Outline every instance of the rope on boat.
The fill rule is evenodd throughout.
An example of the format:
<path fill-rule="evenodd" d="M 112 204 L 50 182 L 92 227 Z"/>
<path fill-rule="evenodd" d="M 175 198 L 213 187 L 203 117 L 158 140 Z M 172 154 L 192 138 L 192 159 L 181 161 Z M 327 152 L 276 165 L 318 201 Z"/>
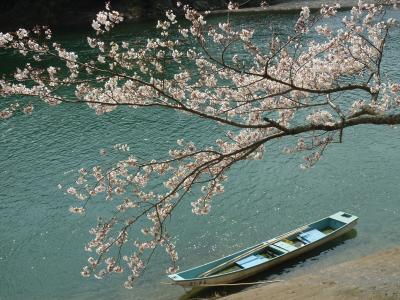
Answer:
<path fill-rule="evenodd" d="M 230 286 L 249 285 L 261 284 L 272 283 L 281 282 L 284 280 L 270 280 L 272 281 L 267 281 L 249 282 L 225 284 L 204 284 L 193 286 L 194 287 L 204 287 L 223 286 Z M 160 282 L 161 284 L 170 285 L 179 285 L 178 283 L 168 282 Z"/>

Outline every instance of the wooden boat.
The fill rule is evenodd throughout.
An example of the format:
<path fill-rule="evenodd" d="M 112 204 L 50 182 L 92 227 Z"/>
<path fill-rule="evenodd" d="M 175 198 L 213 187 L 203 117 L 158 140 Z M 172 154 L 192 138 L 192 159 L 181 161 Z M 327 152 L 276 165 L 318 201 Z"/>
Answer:
<path fill-rule="evenodd" d="M 322 245 L 338 237 L 351 230 L 357 223 L 358 217 L 344 212 L 338 212 L 313 223 L 298 228 L 274 238 L 255 245 L 214 261 L 174 274 L 167 276 L 180 286 L 197 286 L 223 284 L 236 282 L 270 268 L 302 254 Z"/>

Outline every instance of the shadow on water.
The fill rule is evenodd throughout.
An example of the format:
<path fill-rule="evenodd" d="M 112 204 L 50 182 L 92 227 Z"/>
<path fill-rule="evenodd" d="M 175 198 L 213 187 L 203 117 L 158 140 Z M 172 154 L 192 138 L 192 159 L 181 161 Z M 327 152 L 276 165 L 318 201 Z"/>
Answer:
<path fill-rule="evenodd" d="M 347 241 L 353 239 L 357 236 L 357 231 L 353 228 L 352 230 L 334 240 L 327 243 L 300 256 L 292 259 L 280 265 L 243 280 L 242 282 L 246 283 L 273 280 L 279 280 L 279 276 L 288 273 L 296 267 L 309 261 L 318 260 L 316 257 L 322 253 L 329 251 L 343 244 Z M 248 284 L 241 286 L 211 287 L 194 287 L 179 298 L 179 300 L 211 299 L 236 293 L 249 288 Z"/>

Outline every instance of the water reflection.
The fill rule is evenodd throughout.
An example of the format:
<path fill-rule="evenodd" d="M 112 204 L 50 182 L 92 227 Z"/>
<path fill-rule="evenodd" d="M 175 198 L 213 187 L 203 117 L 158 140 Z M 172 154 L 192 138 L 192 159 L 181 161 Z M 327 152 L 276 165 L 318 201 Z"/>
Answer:
<path fill-rule="evenodd" d="M 348 241 L 354 239 L 357 235 L 356 229 L 352 229 L 338 238 L 295 258 L 289 260 L 282 264 L 241 281 L 241 282 L 246 283 L 278 280 L 285 278 L 296 268 L 301 265 L 308 264 L 315 262 L 320 261 L 319 255 L 329 252 Z M 179 300 L 189 300 L 211 298 L 218 296 L 225 296 L 243 291 L 249 288 L 248 284 L 241 286 L 234 286 L 212 287 L 194 287 L 179 298 Z"/>

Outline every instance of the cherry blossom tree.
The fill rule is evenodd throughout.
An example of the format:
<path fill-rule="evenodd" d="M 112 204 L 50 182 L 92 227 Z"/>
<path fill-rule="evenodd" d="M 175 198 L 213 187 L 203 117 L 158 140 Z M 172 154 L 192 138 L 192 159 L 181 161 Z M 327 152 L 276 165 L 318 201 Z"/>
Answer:
<path fill-rule="evenodd" d="M 191 201 L 192 213 L 205 216 L 210 210 L 212 199 L 223 192 L 228 170 L 242 160 L 261 160 L 272 141 L 295 137 L 298 142 L 282 150 L 289 153 L 306 152 L 303 168 L 312 167 L 321 157 L 325 149 L 333 143 L 342 142 L 345 128 L 362 124 L 389 125 L 400 123 L 400 84 L 383 76 L 381 67 L 386 43 L 397 23 L 395 19 L 387 17 L 386 10 L 391 8 L 390 3 L 368 4 L 361 2 L 333 26 L 329 19 L 336 18 L 338 6 L 323 5 L 319 13 L 311 14 L 307 7 L 303 7 L 291 34 L 283 39 L 273 34 L 262 43 L 254 38 L 255 30 L 234 25 L 231 21 L 214 25 L 207 23 L 207 13 L 200 13 L 187 6 L 181 7 L 186 21 L 178 22 L 173 11 L 167 11 L 165 20 L 156 23 L 157 37 L 148 39 L 144 45 L 138 45 L 131 41 L 116 42 L 109 39 L 109 32 L 122 20 L 122 16 L 107 5 L 105 10 L 98 13 L 92 25 L 96 34 L 86 39 L 94 54 L 91 59 L 83 59 L 60 44 L 52 41 L 52 32 L 47 28 L 21 29 L 11 33 L 0 33 L 0 48 L 6 51 L 13 51 L 28 58 L 30 62 L 0 80 L 0 119 L 6 119 L 19 112 L 31 114 L 34 108 L 33 102 L 41 100 L 51 105 L 66 103 L 85 103 L 99 115 L 127 106 L 133 109 L 158 107 L 217 122 L 226 132 L 210 146 L 196 145 L 193 141 L 178 140 L 164 159 L 147 161 L 126 153 L 126 157 L 107 168 L 100 166 L 80 170 L 75 185 L 67 188 L 67 193 L 75 197 L 81 204 L 69 210 L 74 213 L 84 214 L 93 197 L 104 196 L 115 209 L 114 217 L 100 221 L 89 231 L 93 237 L 84 248 L 93 254 L 82 271 L 84 278 L 92 275 L 100 279 L 113 273 L 127 272 L 125 287 L 131 288 L 134 281 L 143 271 L 156 248 L 163 246 L 173 262 L 166 272 L 176 272 L 178 256 L 172 238 L 167 232 L 166 221 L 182 201 Z M 127 152 L 129 146 L 120 144 L 115 146 L 118 151 Z M 73 89 L 74 94 L 64 92 Z M 231 2 L 229 8 L 236 9 Z"/>

